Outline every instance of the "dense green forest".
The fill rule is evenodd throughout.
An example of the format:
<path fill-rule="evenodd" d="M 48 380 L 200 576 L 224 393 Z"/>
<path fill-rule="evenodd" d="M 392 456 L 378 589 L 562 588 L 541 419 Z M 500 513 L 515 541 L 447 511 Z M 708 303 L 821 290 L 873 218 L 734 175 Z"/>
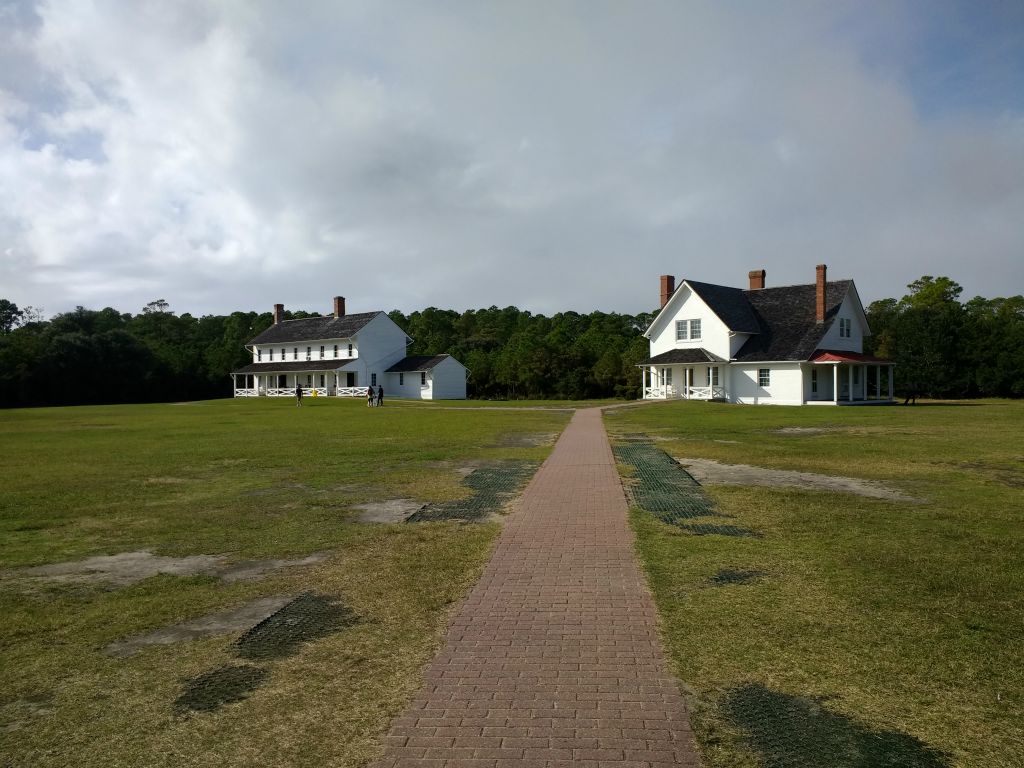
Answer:
<path fill-rule="evenodd" d="M 138 314 L 80 308 L 45 320 L 35 311 L 0 299 L 0 406 L 173 401 L 231 396 L 230 371 L 250 361 L 243 345 L 273 322 L 271 313 L 235 312 L 227 316 L 175 314 L 164 300 L 152 301 Z M 648 344 L 641 335 L 655 314 L 559 313 L 549 317 L 510 307 L 461 311 L 430 308 L 406 315 L 394 309 L 389 315 L 414 339 L 409 354 L 450 353 L 470 368 L 469 395 L 478 398 L 550 398 L 637 397 L 640 379 L 636 364 L 648 356 Z M 1024 297 L 960 300 L 962 288 L 950 278 L 925 276 L 911 284 L 904 298 L 875 301 L 866 309 L 873 333 L 864 350 L 897 361 L 897 392 L 939 397 L 1024 396 Z M 288 312 L 287 320 L 312 315 L 307 312 Z"/>

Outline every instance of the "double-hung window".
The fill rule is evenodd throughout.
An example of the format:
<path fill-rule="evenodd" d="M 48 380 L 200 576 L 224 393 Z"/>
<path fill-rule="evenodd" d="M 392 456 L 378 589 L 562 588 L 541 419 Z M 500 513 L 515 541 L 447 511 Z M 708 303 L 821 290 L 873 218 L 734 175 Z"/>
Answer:
<path fill-rule="evenodd" d="M 333 354 L 334 358 L 338 358 L 338 345 L 336 344 L 334 345 L 333 346 Z"/>
<path fill-rule="evenodd" d="M 426 372 L 421 372 L 421 386 L 426 386 L 426 376 L 427 376 Z"/>
<path fill-rule="evenodd" d="M 701 319 L 691 319 L 689 320 L 680 320 L 676 321 L 676 341 L 699 340 L 702 338 Z"/>
<path fill-rule="evenodd" d="M 260 362 L 262 359 L 262 350 L 258 349 L 257 350 L 257 362 Z"/>
<path fill-rule="evenodd" d="M 404 373 L 399 373 L 399 385 L 404 385 Z"/>
<path fill-rule="evenodd" d="M 719 366 L 714 366 L 710 368 L 710 386 L 719 386 Z"/>
<path fill-rule="evenodd" d="M 765 388 L 770 386 L 770 369 L 764 368 L 758 370 L 758 383 L 759 387 Z"/>
<path fill-rule="evenodd" d="M 299 348 L 294 346 L 293 351 L 293 360 L 298 360 Z"/>
<path fill-rule="evenodd" d="M 347 346 L 348 357 L 353 357 L 353 344 L 349 343 Z"/>
<path fill-rule="evenodd" d="M 852 334 L 852 323 L 850 318 L 840 318 L 839 334 L 841 338 L 850 338 Z"/>
<path fill-rule="evenodd" d="M 325 359 L 325 348 L 322 344 L 320 347 L 320 359 Z"/>
<path fill-rule="evenodd" d="M 306 359 L 307 361 L 312 359 L 311 356 L 311 346 L 307 346 L 306 353 Z"/>

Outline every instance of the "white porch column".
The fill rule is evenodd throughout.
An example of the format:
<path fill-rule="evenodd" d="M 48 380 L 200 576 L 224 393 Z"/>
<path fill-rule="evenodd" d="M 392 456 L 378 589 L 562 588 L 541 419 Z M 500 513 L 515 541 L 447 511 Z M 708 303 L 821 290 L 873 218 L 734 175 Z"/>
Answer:
<path fill-rule="evenodd" d="M 834 404 L 838 404 L 839 398 L 839 365 L 837 363 L 833 365 L 833 400 Z"/>

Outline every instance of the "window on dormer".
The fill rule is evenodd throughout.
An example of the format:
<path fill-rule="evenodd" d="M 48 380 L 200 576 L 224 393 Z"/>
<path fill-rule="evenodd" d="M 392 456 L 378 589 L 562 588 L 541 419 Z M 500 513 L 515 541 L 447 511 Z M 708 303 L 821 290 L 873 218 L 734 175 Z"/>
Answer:
<path fill-rule="evenodd" d="M 260 362 L 262 359 L 262 350 L 258 349 L 257 350 L 257 362 Z"/>
<path fill-rule="evenodd" d="M 852 334 L 852 322 L 850 318 L 840 318 L 839 323 L 839 334 L 841 338 L 851 338 Z"/>

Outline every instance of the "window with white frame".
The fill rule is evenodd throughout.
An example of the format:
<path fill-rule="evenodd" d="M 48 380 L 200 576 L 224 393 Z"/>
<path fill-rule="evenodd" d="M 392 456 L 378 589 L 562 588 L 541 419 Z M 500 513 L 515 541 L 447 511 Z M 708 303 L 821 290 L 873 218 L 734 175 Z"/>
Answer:
<path fill-rule="evenodd" d="M 270 361 L 273 361 L 274 357 L 274 355 L 273 348 L 270 348 L 269 351 L 269 357 Z"/>
<path fill-rule="evenodd" d="M 818 390 L 818 368 L 811 368 L 811 390 L 812 394 L 817 394 Z"/>
<path fill-rule="evenodd" d="M 294 346 L 293 351 L 293 360 L 298 360 L 299 348 Z"/>
<path fill-rule="evenodd" d="M 852 335 L 852 322 L 850 318 L 840 318 L 839 323 L 839 334 L 841 338 L 850 338 Z"/>
<path fill-rule="evenodd" d="M 371 386 L 376 386 L 377 382 L 377 374 L 372 372 L 371 377 Z"/>
<path fill-rule="evenodd" d="M 714 366 L 710 368 L 710 386 L 719 386 L 719 366 Z"/>
<path fill-rule="evenodd" d="M 763 368 L 758 370 L 758 385 L 761 387 L 770 387 L 770 369 Z"/>
<path fill-rule="evenodd" d="M 350 358 L 353 357 L 353 344 L 349 343 L 347 346 L 348 357 Z"/>
<path fill-rule="evenodd" d="M 426 383 L 427 375 L 425 371 L 421 373 L 421 386 L 426 386 L 427 381 Z"/>
<path fill-rule="evenodd" d="M 325 357 L 325 346 L 321 344 L 320 349 L 320 359 L 324 359 Z"/>
<path fill-rule="evenodd" d="M 311 360 L 311 350 L 312 350 L 311 346 L 307 346 L 306 351 L 306 361 Z"/>
<path fill-rule="evenodd" d="M 676 341 L 697 340 L 701 339 L 701 319 L 691 319 L 689 320 L 680 320 L 676 321 Z"/>
<path fill-rule="evenodd" d="M 257 362 L 260 362 L 262 359 L 262 351 L 261 349 L 257 349 Z"/>
<path fill-rule="evenodd" d="M 664 386 L 672 384 L 672 368 L 661 368 L 659 374 L 659 378 L 660 384 Z"/>

